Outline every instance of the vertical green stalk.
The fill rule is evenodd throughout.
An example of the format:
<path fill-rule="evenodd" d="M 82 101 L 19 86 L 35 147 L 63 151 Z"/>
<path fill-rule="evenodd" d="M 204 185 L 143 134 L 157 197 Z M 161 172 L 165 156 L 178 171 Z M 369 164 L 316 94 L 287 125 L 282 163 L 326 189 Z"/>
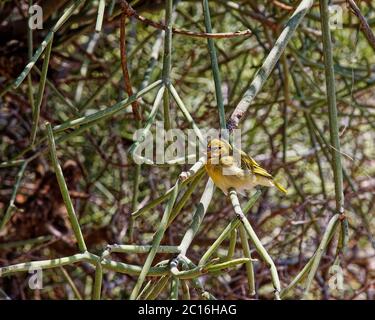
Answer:
<path fill-rule="evenodd" d="M 241 222 L 237 219 L 233 219 L 222 232 L 220 235 L 201 258 L 198 264 L 199 266 L 204 265 L 205 265 L 212 255 L 217 249 L 220 245 L 228 236 L 231 232 L 233 230 L 239 226 Z M 245 208 L 243 211 L 245 214 L 249 211 L 259 198 L 261 194 L 261 190 L 257 190 L 251 197 L 245 206 Z"/>
<path fill-rule="evenodd" d="M 170 101 L 169 90 L 165 90 L 163 98 L 163 105 L 164 123 L 164 128 L 167 132 L 171 127 L 170 112 Z"/>
<path fill-rule="evenodd" d="M 170 92 L 172 95 L 178 106 L 182 112 L 184 116 L 188 122 L 192 127 L 200 142 L 200 143 L 204 143 L 206 141 L 205 140 L 199 128 L 195 122 L 194 121 L 190 113 L 186 107 L 182 100 L 179 96 L 176 90 L 172 84 L 170 84 L 168 88 L 169 88 Z"/>
<path fill-rule="evenodd" d="M 198 264 L 200 266 L 205 265 L 208 261 L 210 258 L 218 248 L 222 242 L 226 239 L 235 228 L 237 228 L 240 223 L 239 219 L 235 219 L 230 222 L 222 232 L 220 235 L 203 255 Z"/>
<path fill-rule="evenodd" d="M 202 176 L 203 178 L 204 171 L 202 171 L 202 172 L 195 177 L 194 177 L 192 182 L 190 184 L 185 192 L 176 204 L 172 214 L 171 214 L 170 218 L 168 222 L 168 228 L 170 225 L 178 215 L 186 203 L 189 199 L 192 193 L 195 191 L 198 184 L 201 180 Z"/>
<path fill-rule="evenodd" d="M 34 145 L 39 122 L 40 112 L 40 108 L 42 103 L 45 86 L 50 57 L 53 41 L 53 36 L 47 46 L 44 57 L 41 73 L 39 85 L 35 106 L 33 112 L 33 120 L 31 132 L 31 145 Z"/>
<path fill-rule="evenodd" d="M 238 218 L 243 225 L 250 239 L 251 240 L 260 256 L 261 256 L 268 266 L 270 270 L 272 281 L 275 291 L 275 298 L 280 300 L 279 294 L 281 290 L 279 278 L 278 274 L 277 269 L 272 259 L 264 247 L 259 239 L 256 234 L 242 210 L 238 199 L 236 191 L 231 187 L 229 194 L 234 210 Z"/>
<path fill-rule="evenodd" d="M 323 171 L 321 160 L 319 156 L 318 149 L 317 149 L 315 132 L 309 117 L 305 111 L 304 116 L 305 120 L 308 128 L 310 137 L 311 145 L 314 151 L 317 164 L 318 168 L 319 176 L 320 176 L 322 192 L 324 196 L 324 199 L 328 199 L 325 184 L 325 177 Z"/>
<path fill-rule="evenodd" d="M 249 295 L 251 296 L 255 295 L 255 283 L 254 268 L 250 251 L 250 249 L 247 236 L 246 231 L 243 225 L 239 225 L 239 231 L 243 252 L 245 257 L 250 259 L 249 260 L 246 264 L 246 270 L 248 281 Z"/>
<path fill-rule="evenodd" d="M 137 209 L 138 203 L 139 192 L 139 188 L 141 173 L 141 165 L 136 163 L 135 168 L 134 178 L 133 187 L 132 208 L 132 212 L 133 212 Z M 129 239 L 131 243 L 133 240 L 133 233 L 134 219 L 132 215 L 129 215 Z"/>
<path fill-rule="evenodd" d="M 231 260 L 233 257 L 235 252 L 237 237 L 237 229 L 233 229 L 231 232 L 229 240 L 229 245 L 227 253 L 226 260 Z"/>
<path fill-rule="evenodd" d="M 103 276 L 103 272 L 102 267 L 100 261 L 98 261 L 95 266 L 95 276 L 93 289 L 92 298 L 94 300 L 100 300 L 101 298 L 101 293 Z"/>
<path fill-rule="evenodd" d="M 310 270 L 313 263 L 316 255 L 314 254 L 311 258 L 305 265 L 301 271 L 295 276 L 290 284 L 284 289 L 282 291 L 280 295 L 280 298 L 283 299 L 287 296 L 290 291 L 301 281 L 302 281 Z"/>
<path fill-rule="evenodd" d="M 145 139 L 145 138 L 149 132 L 152 125 L 156 116 L 159 106 L 160 103 L 162 99 L 165 88 L 164 84 L 163 86 L 161 86 L 157 94 L 153 105 L 150 113 L 146 121 L 146 125 L 142 131 L 141 135 L 138 140 L 139 141 L 135 141 L 129 150 L 131 154 L 132 153 L 136 150 L 137 147 L 140 143 L 140 139 Z M 133 156 L 137 155 L 134 152 Z"/>
<path fill-rule="evenodd" d="M 27 79 L 28 89 L 28 93 L 31 109 L 33 114 L 34 114 L 35 110 L 33 91 L 32 80 L 31 74 L 28 74 Z M 33 29 L 28 26 L 27 40 L 28 44 L 28 58 L 29 62 L 32 58 L 33 54 Z M 33 1 L 29 0 L 29 8 L 33 5 Z M 31 15 L 29 12 L 28 18 L 30 19 Z"/>
<path fill-rule="evenodd" d="M 224 108 L 223 98 L 221 86 L 221 80 L 216 50 L 213 38 L 207 38 L 208 45 L 214 81 L 217 104 L 219 110 L 220 126 L 222 129 L 226 129 L 225 109 Z M 212 30 L 210 14 L 208 0 L 203 0 L 203 10 L 205 23 L 206 33 L 212 33 Z"/>
<path fill-rule="evenodd" d="M 173 0 L 165 0 L 166 5 L 165 8 L 165 26 L 164 49 L 163 62 L 162 79 L 165 84 L 168 88 L 171 80 L 170 77 L 171 68 L 172 50 L 172 26 Z M 163 100 L 164 122 L 164 126 L 165 130 L 169 130 L 171 126 L 170 117 L 170 107 L 169 90 L 165 90 Z"/>
<path fill-rule="evenodd" d="M 283 135 L 282 139 L 283 149 L 283 161 L 284 165 L 286 163 L 287 143 L 287 138 L 288 116 L 288 107 L 290 103 L 289 86 L 289 73 L 288 62 L 286 58 L 286 53 L 284 52 L 281 57 L 282 67 L 284 76 L 283 79 L 284 83 L 283 84 L 284 100 L 283 121 L 284 119 L 283 128 Z"/>
<path fill-rule="evenodd" d="M 168 202 L 165 209 L 162 219 L 160 223 L 157 231 L 154 236 L 153 240 L 152 247 L 149 253 L 139 276 L 131 294 L 130 299 L 132 300 L 136 299 L 144 281 L 147 274 L 151 266 L 163 236 L 166 230 L 169 218 L 178 194 L 179 186 L 179 182 L 177 182 L 175 186 Z"/>
<path fill-rule="evenodd" d="M 335 183 L 336 205 L 338 213 L 343 213 L 344 208 L 343 183 L 343 179 L 341 158 L 337 110 L 336 99 L 336 95 L 332 51 L 331 36 L 329 28 L 329 21 L 328 0 L 321 0 L 320 2 L 321 20 L 323 36 L 323 46 L 325 70 L 326 82 L 327 97 L 329 116 L 330 136 L 332 147 L 332 157 Z"/>
<path fill-rule="evenodd" d="M 62 170 L 57 158 L 55 142 L 51 125 L 50 123 L 46 123 L 48 139 L 49 146 L 52 162 L 60 189 L 67 211 L 78 245 L 80 251 L 83 252 L 87 251 L 86 245 L 80 227 L 70 196 L 63 174 Z"/>
<path fill-rule="evenodd" d="M 170 295 L 170 299 L 173 300 L 178 300 L 178 294 L 179 290 L 180 282 L 179 278 L 175 277 L 173 277 L 171 281 Z"/>
<path fill-rule="evenodd" d="M 311 285 L 316 273 L 321 259 L 334 232 L 335 232 L 339 218 L 339 215 L 335 214 L 331 219 L 328 224 L 327 228 L 325 232 L 322 240 L 315 254 L 314 253 L 314 258 L 312 262 L 306 283 L 306 285 L 304 295 L 306 297 L 310 289 Z"/>
<path fill-rule="evenodd" d="M 207 182 L 206 186 L 202 195 L 199 203 L 196 208 L 191 224 L 185 234 L 179 246 L 180 252 L 181 255 L 185 256 L 187 251 L 197 232 L 203 219 L 206 212 L 211 201 L 215 188 L 213 181 L 210 178 Z"/>
<path fill-rule="evenodd" d="M 27 161 L 24 161 L 17 175 L 17 177 L 12 193 L 8 208 L 7 209 L 4 216 L 1 221 L 0 224 L 0 231 L 10 219 L 12 215 L 15 211 L 16 210 L 15 201 L 20 184 L 26 168 L 28 163 Z"/>
<path fill-rule="evenodd" d="M 172 18 L 173 4 L 173 0 L 165 0 L 166 2 L 165 27 L 166 26 L 165 30 L 164 51 L 163 62 L 163 66 L 162 77 L 164 84 L 168 86 L 170 82 L 171 61 L 172 43 Z"/>
<path fill-rule="evenodd" d="M 325 70 L 326 84 L 326 88 L 329 116 L 330 139 L 332 147 L 331 149 L 334 174 L 335 189 L 336 209 L 338 214 L 344 215 L 344 205 L 343 182 L 343 171 L 341 158 L 339 133 L 336 98 L 335 80 L 332 50 L 331 36 L 329 22 L 329 15 L 328 0 L 320 0 L 320 12 L 322 29 L 323 47 Z M 342 246 L 344 247 L 347 240 L 347 234 L 348 226 L 347 219 L 341 219 L 342 239 Z"/>

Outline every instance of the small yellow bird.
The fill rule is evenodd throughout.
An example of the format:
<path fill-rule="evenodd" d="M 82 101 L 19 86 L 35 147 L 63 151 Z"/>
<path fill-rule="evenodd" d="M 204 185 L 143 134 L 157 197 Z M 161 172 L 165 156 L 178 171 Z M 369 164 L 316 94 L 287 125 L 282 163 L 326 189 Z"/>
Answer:
<path fill-rule="evenodd" d="M 227 196 L 229 188 L 234 188 L 239 193 L 245 195 L 244 190 L 249 190 L 258 185 L 266 186 L 269 187 L 274 186 L 282 192 L 286 194 L 287 190 L 273 179 L 272 175 L 270 174 L 264 169 L 252 158 L 242 151 L 239 151 L 240 157 L 240 163 L 231 155 L 232 147 L 228 142 L 218 139 L 214 139 L 208 144 L 207 151 L 207 162 L 205 166 L 207 172 L 217 187 L 219 187 Z"/>

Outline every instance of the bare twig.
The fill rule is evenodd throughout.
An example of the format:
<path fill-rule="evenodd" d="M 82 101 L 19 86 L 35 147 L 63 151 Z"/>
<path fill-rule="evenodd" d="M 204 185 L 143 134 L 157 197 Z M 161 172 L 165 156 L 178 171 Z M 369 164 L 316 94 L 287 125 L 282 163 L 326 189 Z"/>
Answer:
<path fill-rule="evenodd" d="M 234 32 L 220 33 L 214 33 L 206 32 L 202 33 L 186 30 L 176 28 L 172 28 L 173 33 L 176 34 L 188 36 L 192 37 L 205 38 L 231 38 L 241 36 L 248 36 L 252 35 L 251 30 L 238 31 Z M 167 30 L 167 25 L 153 21 L 144 17 L 140 15 L 125 1 L 126 7 L 124 5 L 124 9 L 129 17 L 133 15 L 136 19 L 145 24 L 161 30 Z"/>
<path fill-rule="evenodd" d="M 128 12 L 126 4 L 126 0 L 121 2 L 122 11 L 121 15 L 120 32 L 120 45 L 121 59 L 121 63 L 124 81 L 125 90 L 130 98 L 133 94 L 133 92 L 130 80 L 130 77 L 127 64 L 126 40 L 125 30 L 126 18 L 128 16 Z M 132 109 L 134 117 L 138 121 L 142 119 L 139 108 L 139 104 L 137 100 L 132 102 Z"/>
<path fill-rule="evenodd" d="M 354 0 L 347 0 L 351 10 L 358 18 L 360 20 L 360 24 L 362 28 L 363 32 L 369 43 L 375 51 L 375 36 L 369 24 L 366 19 L 362 14 L 359 8 L 355 2 Z"/>

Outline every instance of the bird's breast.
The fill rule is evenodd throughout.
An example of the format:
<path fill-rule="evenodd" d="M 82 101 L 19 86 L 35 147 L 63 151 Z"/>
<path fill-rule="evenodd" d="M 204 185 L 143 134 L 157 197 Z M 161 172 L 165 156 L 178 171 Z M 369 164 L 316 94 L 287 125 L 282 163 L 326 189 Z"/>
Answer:
<path fill-rule="evenodd" d="M 208 174 L 218 188 L 219 187 L 226 195 L 229 188 L 234 188 L 238 191 L 242 192 L 241 191 L 252 187 L 256 183 L 255 176 L 248 172 L 236 166 L 222 167 L 218 165 L 213 165 L 207 162 L 206 169 Z"/>

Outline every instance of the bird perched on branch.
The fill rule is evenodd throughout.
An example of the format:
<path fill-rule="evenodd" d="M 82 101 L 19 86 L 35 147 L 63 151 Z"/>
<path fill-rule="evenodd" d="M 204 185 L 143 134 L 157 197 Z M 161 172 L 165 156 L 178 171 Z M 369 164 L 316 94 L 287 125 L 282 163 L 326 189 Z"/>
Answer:
<path fill-rule="evenodd" d="M 208 144 L 207 151 L 207 162 L 205 166 L 207 172 L 217 187 L 219 187 L 227 196 L 229 188 L 234 188 L 239 193 L 244 195 L 244 190 L 249 190 L 258 185 L 270 187 L 273 186 L 282 192 L 286 194 L 287 190 L 273 179 L 272 175 L 270 174 L 264 169 L 253 159 L 241 150 L 234 150 L 238 152 L 238 157 L 236 157 L 232 147 L 228 142 L 218 139 L 214 139 Z"/>

